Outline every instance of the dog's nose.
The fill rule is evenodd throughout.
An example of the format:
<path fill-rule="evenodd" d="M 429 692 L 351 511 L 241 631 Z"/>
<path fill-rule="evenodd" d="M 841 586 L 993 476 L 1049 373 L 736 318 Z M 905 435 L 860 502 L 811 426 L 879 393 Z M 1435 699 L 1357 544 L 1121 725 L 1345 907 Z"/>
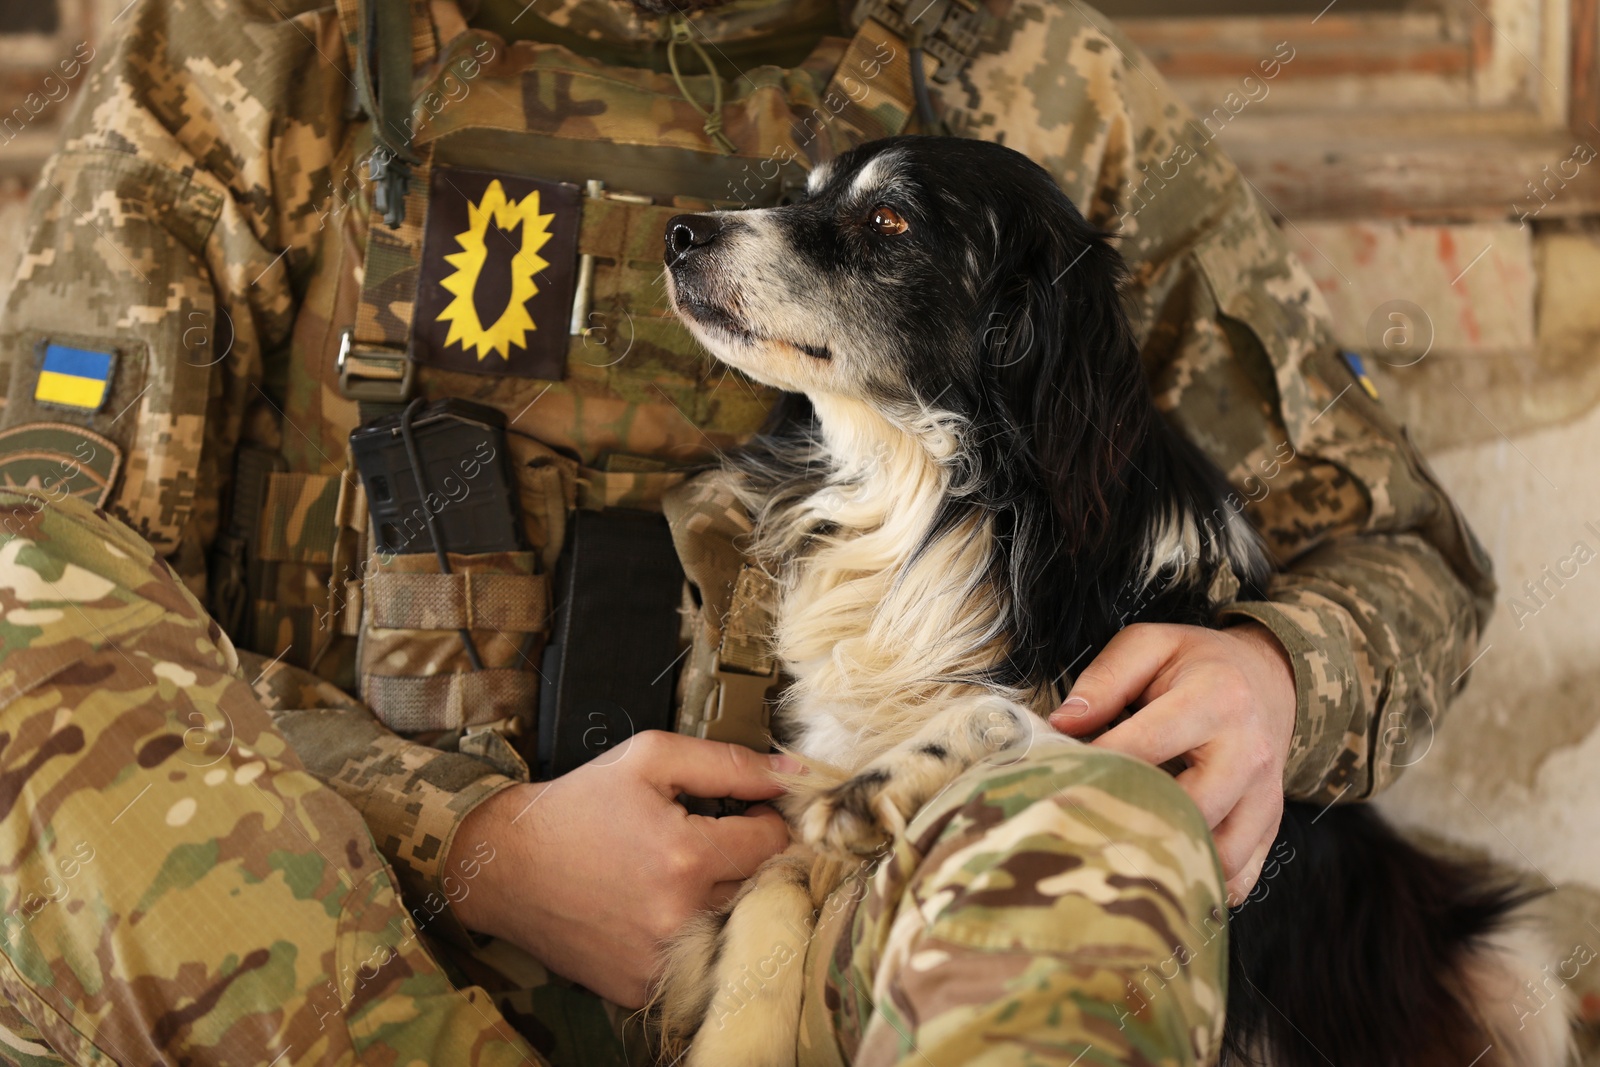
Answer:
<path fill-rule="evenodd" d="M 694 249 L 710 245 L 721 233 L 720 220 L 705 215 L 687 214 L 673 217 L 666 225 L 665 240 L 669 255 L 675 259 L 682 257 Z"/>

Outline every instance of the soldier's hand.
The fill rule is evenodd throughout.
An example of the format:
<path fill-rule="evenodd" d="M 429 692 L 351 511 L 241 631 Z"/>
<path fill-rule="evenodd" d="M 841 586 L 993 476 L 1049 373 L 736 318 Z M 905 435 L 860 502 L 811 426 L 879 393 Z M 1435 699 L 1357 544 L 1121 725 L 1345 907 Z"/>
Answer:
<path fill-rule="evenodd" d="M 1050 717 L 1051 724 L 1066 734 L 1083 735 L 1103 726 L 1131 705 L 1139 710 L 1092 742 L 1157 764 L 1182 756 L 1188 766 L 1177 778 L 1211 826 L 1226 880 L 1230 904 L 1240 903 L 1256 882 L 1276 834 L 1283 810 L 1283 775 L 1295 729 L 1296 691 L 1292 667 L 1280 643 L 1264 626 L 1251 622 L 1221 630 L 1171 624 L 1137 624 L 1120 631 L 1078 677 L 1066 701 Z"/>
<path fill-rule="evenodd" d="M 495 863 L 483 865 L 471 892 L 455 904 L 455 913 L 470 929 L 504 938 L 528 950 L 552 970 L 629 1009 L 644 1006 L 663 944 L 693 913 L 728 900 L 761 863 L 787 846 L 790 837 L 781 816 L 765 805 L 744 815 L 718 819 L 688 814 L 674 799 L 679 794 L 767 801 L 782 792 L 768 772 L 783 765 L 739 746 L 650 730 L 551 782 L 513 786 L 483 802 L 463 822 L 451 847 L 452 862 L 486 840 L 498 851 Z"/>

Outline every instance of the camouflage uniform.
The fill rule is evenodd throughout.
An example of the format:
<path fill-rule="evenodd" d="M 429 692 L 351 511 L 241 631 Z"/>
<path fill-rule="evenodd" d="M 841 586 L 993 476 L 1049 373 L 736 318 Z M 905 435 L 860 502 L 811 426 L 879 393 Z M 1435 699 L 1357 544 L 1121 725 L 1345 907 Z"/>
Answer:
<path fill-rule="evenodd" d="M 196 1062 L 534 1062 L 530 1041 L 559 1062 L 621 1062 L 606 1009 L 503 945 L 474 943 L 449 912 L 494 851 L 484 842 L 448 871 L 456 827 L 479 802 L 527 775 L 510 703 L 477 720 L 397 735 L 372 713 L 373 679 L 462 672 L 450 625 L 402 619 L 375 629 L 360 579 L 365 510 L 347 475 L 346 440 L 364 411 L 338 388 L 339 329 L 397 342 L 413 315 L 429 167 L 422 163 L 399 231 L 373 224 L 362 168 L 372 142 L 367 121 L 347 119 L 355 7 L 248 0 L 139 0 L 94 57 L 76 114 L 42 181 L 16 286 L 0 326 L 0 477 L 7 479 L 0 550 L 6 704 L 0 712 L 0 862 L 5 864 L 0 1058 L 21 1062 L 186 1059 Z M 1270 627 L 1291 654 L 1300 706 L 1285 791 L 1316 801 L 1365 797 L 1389 782 L 1462 682 L 1494 591 L 1486 558 L 1410 443 L 1335 353 L 1321 300 L 1247 184 L 1144 59 L 1076 0 L 992 2 L 995 26 L 969 66 L 934 97 L 952 131 L 1006 142 L 1044 163 L 1091 218 L 1121 233 L 1148 373 L 1161 407 L 1229 473 L 1241 508 L 1284 566 L 1266 600 L 1229 607 Z M 1220 877 L 1201 821 L 1176 786 L 1153 770 L 1096 750 L 1065 748 L 973 771 L 919 817 L 890 854 L 828 902 L 808 965 L 802 1062 L 1197 1063 L 1215 1058 L 1224 988 Z M 838 29 L 832 0 L 739 0 L 694 20 L 730 81 L 718 131 L 702 124 L 711 80 L 660 74 L 661 21 L 636 18 L 626 0 L 570 0 L 536 9 L 486 0 L 469 28 L 450 0 L 415 4 L 416 140 L 438 161 L 493 127 L 587 146 L 648 145 L 709 157 L 730 138 L 757 194 L 792 162 L 801 169 L 903 119 Z M 587 201 L 577 251 L 596 257 L 601 330 L 574 341 L 560 382 L 427 369 L 419 388 L 494 404 L 532 438 L 511 438 L 532 553 L 461 564 L 511 584 L 550 568 L 570 506 L 654 505 L 683 472 L 614 458 L 699 461 L 753 429 L 770 397 L 691 358 L 659 301 L 659 220 L 727 197 L 712 189 L 639 207 Z M 201 607 L 233 455 L 244 444 L 280 458 L 245 552 L 270 594 L 243 609 L 251 653 L 239 652 Z M 44 375 L 79 351 L 112 359 L 98 409 L 52 403 Z M 488 667 L 514 673 L 543 626 L 475 628 Z M 840 99 L 832 78 L 853 62 L 863 92 Z M 1262 64 L 1294 62 L 1289 41 Z M 636 347 L 612 355 L 625 325 Z"/>

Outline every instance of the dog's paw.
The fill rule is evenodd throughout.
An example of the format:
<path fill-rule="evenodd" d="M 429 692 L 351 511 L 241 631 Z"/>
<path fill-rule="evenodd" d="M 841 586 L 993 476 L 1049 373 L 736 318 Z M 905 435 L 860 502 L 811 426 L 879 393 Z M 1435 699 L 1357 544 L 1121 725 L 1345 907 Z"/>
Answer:
<path fill-rule="evenodd" d="M 654 1003 L 647 1009 L 646 1022 L 652 1028 L 655 1062 L 686 1067 L 795 1067 L 806 951 L 816 920 L 817 903 L 831 886 L 814 884 L 820 861 L 804 845 L 792 844 L 784 853 L 770 859 L 748 880 L 732 904 L 692 920 L 668 946 L 666 964 Z"/>
<path fill-rule="evenodd" d="M 935 751 L 892 752 L 843 782 L 819 791 L 804 807 L 797 820 L 798 836 L 805 842 L 823 851 L 868 857 L 880 851 L 884 844 L 903 832 L 909 820 L 959 773 L 960 769 Z"/>
<path fill-rule="evenodd" d="M 791 817 L 801 840 L 822 852 L 864 857 L 879 853 L 884 843 L 903 833 L 910 819 L 976 762 L 993 757 L 1021 759 L 1038 736 L 1057 736 L 1023 705 L 989 693 L 953 702 L 920 733 L 892 747 L 866 764 L 859 772 L 834 784 L 820 782 L 808 787 L 801 778 L 782 807 Z"/>

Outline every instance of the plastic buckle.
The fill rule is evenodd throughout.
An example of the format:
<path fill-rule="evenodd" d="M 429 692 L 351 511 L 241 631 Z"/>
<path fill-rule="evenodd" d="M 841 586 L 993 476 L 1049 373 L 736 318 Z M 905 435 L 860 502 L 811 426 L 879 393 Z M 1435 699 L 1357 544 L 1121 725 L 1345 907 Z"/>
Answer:
<path fill-rule="evenodd" d="M 352 327 L 342 331 L 336 364 L 340 392 L 345 398 L 360 402 L 403 403 L 410 398 L 415 379 L 415 365 L 405 351 L 385 347 L 357 344 L 354 340 Z"/>
<path fill-rule="evenodd" d="M 390 229 L 396 229 L 403 224 L 406 216 L 406 201 L 410 188 L 410 169 L 407 163 L 381 147 L 373 152 L 369 162 L 369 179 L 373 185 L 373 208 L 381 215 Z"/>
<path fill-rule="evenodd" d="M 699 733 L 703 738 L 740 744 L 759 752 L 768 750 L 770 742 L 770 710 L 767 705 L 768 695 L 778 683 L 778 669 L 775 664 L 768 674 L 757 675 L 724 668 L 719 657 L 714 661 L 712 673 L 717 685 L 708 698 Z"/>

